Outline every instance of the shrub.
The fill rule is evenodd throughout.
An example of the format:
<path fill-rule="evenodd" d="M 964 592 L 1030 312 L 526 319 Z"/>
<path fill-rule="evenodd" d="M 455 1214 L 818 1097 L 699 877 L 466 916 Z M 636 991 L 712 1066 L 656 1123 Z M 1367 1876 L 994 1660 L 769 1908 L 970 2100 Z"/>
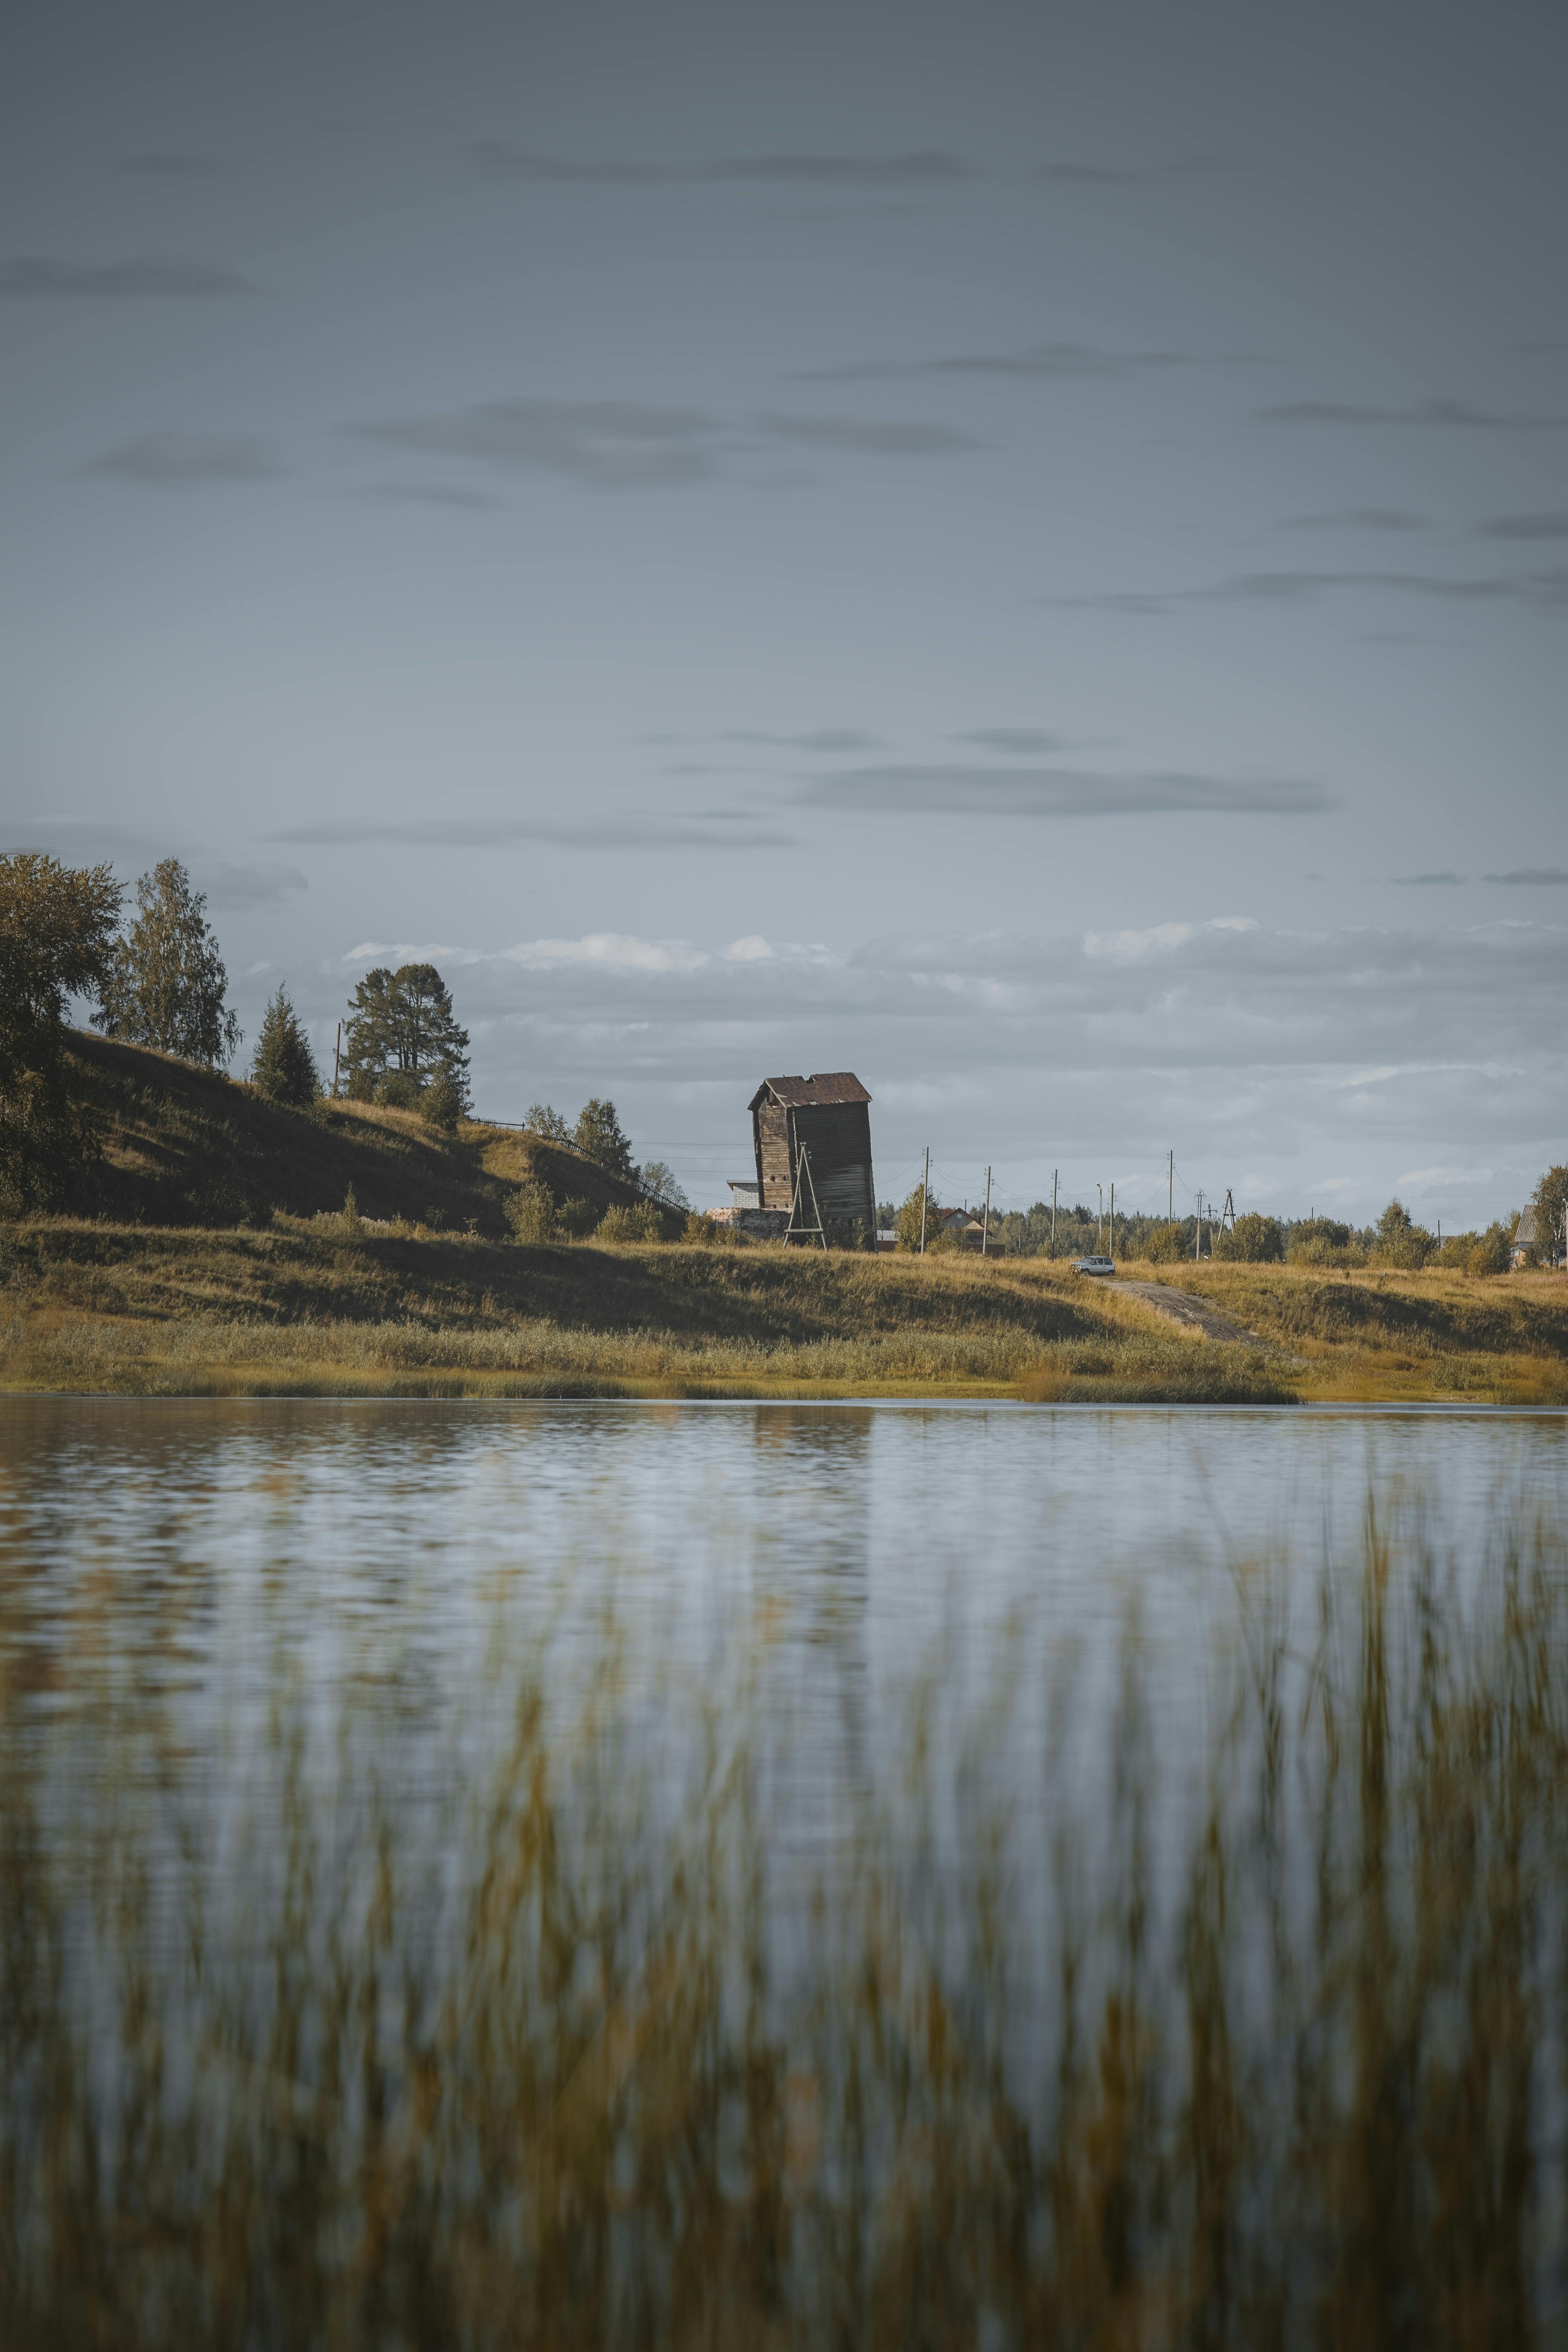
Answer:
<path fill-rule="evenodd" d="M 644 1244 L 660 1242 L 663 1237 L 661 1218 L 653 1203 L 643 1202 L 633 1205 L 613 1204 L 606 1210 L 596 1229 L 595 1238 L 607 1244 Z"/>
<path fill-rule="evenodd" d="M 1377 1240 L 1373 1255 L 1376 1263 L 1405 1270 L 1415 1270 L 1424 1265 L 1436 1246 L 1433 1234 L 1415 1223 L 1402 1203 L 1396 1198 L 1390 1202 L 1378 1221 Z"/>
<path fill-rule="evenodd" d="M 1184 1229 L 1181 1223 L 1173 1222 L 1157 1224 L 1148 1234 L 1142 1254 L 1150 1263 L 1171 1263 L 1181 1259 L 1189 1255 Z"/>
<path fill-rule="evenodd" d="M 1218 1232 L 1214 1238 L 1213 1255 L 1218 1259 L 1255 1263 L 1279 1263 L 1284 1257 L 1284 1232 L 1279 1219 L 1254 1212 L 1237 1217 L 1233 1230 Z"/>
<path fill-rule="evenodd" d="M 443 1133 L 455 1134 L 463 1105 L 462 1092 L 457 1079 L 449 1070 L 444 1068 L 438 1071 L 426 1090 L 418 1107 L 426 1122 Z"/>
<path fill-rule="evenodd" d="M 924 1186 L 917 1186 L 899 1209 L 893 1224 L 900 1251 L 920 1250 L 923 1205 L 926 1234 L 925 1244 L 928 1254 L 931 1248 L 942 1213 L 942 1207 L 933 1195 L 927 1202 Z"/>
<path fill-rule="evenodd" d="M 535 1103 L 529 1108 L 525 1119 L 525 1127 L 543 1139 L 567 1145 L 571 1140 L 571 1130 L 564 1118 L 550 1105 Z"/>
<path fill-rule="evenodd" d="M 584 1196 L 569 1196 L 561 1202 L 557 1212 L 557 1224 L 560 1232 L 573 1239 L 584 1237 L 594 1229 L 595 1213 L 589 1201 Z"/>
<path fill-rule="evenodd" d="M 687 1215 L 682 1234 L 682 1241 L 689 1245 L 712 1246 L 719 1241 L 721 1229 L 712 1218 L 703 1213 L 693 1211 Z"/>
<path fill-rule="evenodd" d="M 1467 1257 L 1467 1270 L 1472 1274 L 1489 1276 L 1505 1273 L 1510 1269 L 1511 1253 L 1510 1234 L 1503 1224 L 1494 1222 L 1483 1234 L 1474 1238 Z"/>
<path fill-rule="evenodd" d="M 529 1179 L 519 1184 L 511 1193 L 506 1204 L 506 1216 L 515 1240 L 521 1244 L 540 1244 L 554 1240 L 556 1234 L 556 1213 L 548 1189 L 536 1180 Z"/>
<path fill-rule="evenodd" d="M 354 1187 L 351 1184 L 346 1191 L 344 1202 L 340 1216 L 340 1230 L 346 1238 L 358 1240 L 363 1231 L 363 1223 L 358 1208 Z"/>

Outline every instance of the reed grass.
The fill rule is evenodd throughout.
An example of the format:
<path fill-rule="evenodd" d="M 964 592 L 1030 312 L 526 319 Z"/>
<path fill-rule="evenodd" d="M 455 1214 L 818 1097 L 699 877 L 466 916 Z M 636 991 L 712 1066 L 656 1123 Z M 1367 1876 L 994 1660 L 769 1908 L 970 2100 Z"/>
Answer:
<path fill-rule="evenodd" d="M 184 1807 L 176 1759 L 141 1716 L 42 1714 L 11 1687 L 0 1725 L 0 2341 L 16 2346 L 442 2347 L 653 2346 L 1465 2347 L 1549 2346 L 1568 2324 L 1568 1566 L 1560 1528 L 1510 1528 L 1484 1564 L 1395 1545 L 1370 1513 L 1362 1559 L 1327 1563 L 1310 1609 L 1283 1578 L 1250 1569 L 1214 1666 L 1213 1738 L 1175 1770 L 1153 1668 L 1130 1640 L 1117 1704 L 1069 1775 L 1062 1737 L 1043 1785 L 1021 1789 L 1007 1738 L 1019 1683 L 994 1690 L 955 1746 L 931 1736 L 938 1690 L 910 1690 L 902 1767 L 848 1807 L 837 1857 L 814 1895 L 774 1849 L 744 1646 L 679 1721 L 639 1716 L 613 1627 L 590 1689 L 568 1713 L 536 1658 L 505 1660 L 510 1739 L 482 1785 L 459 1790 L 439 1834 L 411 1835 L 395 1757 L 348 1717 L 325 1735 L 280 1684 L 242 1822 Z"/>

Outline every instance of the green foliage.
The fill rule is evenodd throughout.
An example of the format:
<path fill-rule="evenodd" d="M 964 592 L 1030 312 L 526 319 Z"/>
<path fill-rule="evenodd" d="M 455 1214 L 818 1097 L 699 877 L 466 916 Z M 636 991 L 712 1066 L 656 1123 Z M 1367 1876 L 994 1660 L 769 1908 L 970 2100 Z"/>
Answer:
<path fill-rule="evenodd" d="M 711 1217 L 699 1212 L 692 1212 L 687 1214 L 681 1238 L 689 1245 L 710 1247 L 717 1244 L 723 1230 Z"/>
<path fill-rule="evenodd" d="M 129 933 L 119 941 L 101 984 L 100 1008 L 91 1015 L 93 1024 L 111 1038 L 160 1050 L 200 1066 L 216 1069 L 231 1059 L 243 1036 L 237 1016 L 224 1006 L 228 980 L 216 937 L 205 921 L 205 895 L 195 889 L 180 860 L 165 858 L 137 882 L 138 916 Z"/>
<path fill-rule="evenodd" d="M 1552 1166 L 1542 1176 L 1531 1201 L 1535 1211 L 1535 1238 L 1532 1254 L 1537 1263 L 1551 1265 L 1563 1255 L 1564 1245 L 1564 1213 L 1568 1204 L 1568 1164 Z"/>
<path fill-rule="evenodd" d="M 320 1077 L 310 1041 L 282 984 L 266 1008 L 255 1051 L 251 1076 L 257 1090 L 272 1100 L 293 1108 L 306 1108 L 317 1099 L 321 1092 Z"/>
<path fill-rule="evenodd" d="M 1378 1221 L 1373 1255 L 1378 1262 L 1403 1270 L 1415 1270 L 1425 1265 L 1436 1246 L 1435 1238 L 1428 1231 L 1415 1224 L 1397 1197 L 1390 1202 Z"/>
<path fill-rule="evenodd" d="M 585 1196 L 572 1195 L 562 1199 L 556 1213 L 558 1227 L 561 1233 L 571 1240 L 584 1238 L 594 1229 L 595 1219 L 593 1204 Z"/>
<path fill-rule="evenodd" d="M 1234 1230 L 1215 1232 L 1212 1253 L 1215 1258 L 1251 1263 L 1279 1263 L 1284 1257 L 1284 1233 L 1279 1219 L 1257 1213 L 1248 1213 L 1235 1219 Z"/>
<path fill-rule="evenodd" d="M 689 1198 L 667 1164 L 658 1160 L 651 1160 L 644 1165 L 640 1172 L 640 1182 L 645 1192 L 665 1205 L 685 1211 L 690 1208 Z"/>
<path fill-rule="evenodd" d="M 0 855 L 0 1214 L 51 1205 L 62 1196 L 73 1171 L 95 1157 L 99 1149 L 98 1128 L 88 1111 L 71 1098 L 67 1080 L 64 1014 L 68 996 L 98 990 L 107 977 L 122 895 L 107 865 L 72 870 L 40 852 Z"/>
<path fill-rule="evenodd" d="M 455 1134 L 464 1105 L 462 1092 L 451 1070 L 444 1066 L 438 1070 L 426 1089 L 419 1107 L 426 1124 L 447 1134 Z"/>
<path fill-rule="evenodd" d="M 1484 1234 L 1473 1239 L 1466 1262 L 1468 1272 L 1482 1276 L 1494 1276 L 1508 1272 L 1510 1263 L 1511 1248 L 1510 1229 L 1501 1222 L 1494 1222 Z"/>
<path fill-rule="evenodd" d="M 357 983 L 350 1006 L 343 1046 L 351 1098 L 365 1098 L 365 1083 L 374 1097 L 405 1108 L 416 1108 L 427 1085 L 440 1073 L 448 1076 L 458 1090 L 460 1109 L 468 1106 L 468 1034 L 457 1022 L 450 992 L 432 963 L 409 963 L 394 971 L 383 967 L 374 968 Z"/>
<path fill-rule="evenodd" d="M 922 1216 L 925 1229 L 925 1249 L 930 1255 L 939 1232 L 942 1207 L 933 1195 L 927 1199 L 925 1186 L 916 1186 L 898 1210 L 893 1225 L 900 1251 L 921 1250 Z"/>
<path fill-rule="evenodd" d="M 352 1184 L 347 1189 L 340 1218 L 340 1229 L 346 1238 L 357 1240 L 363 1234 L 363 1225 L 354 1188 Z"/>
<path fill-rule="evenodd" d="M 535 1103 L 529 1108 L 525 1121 L 526 1128 L 545 1140 L 565 1145 L 572 1141 L 571 1130 L 564 1118 L 550 1105 Z"/>
<path fill-rule="evenodd" d="M 572 1140 L 574 1148 L 584 1156 L 610 1173 L 629 1182 L 636 1182 L 637 1175 L 628 1139 L 624 1135 L 612 1100 L 592 1097 L 580 1112 Z"/>
<path fill-rule="evenodd" d="M 1176 1222 L 1156 1223 L 1144 1239 L 1142 1255 L 1150 1262 L 1159 1264 L 1175 1262 L 1190 1254 L 1184 1226 Z"/>
<path fill-rule="evenodd" d="M 595 1231 L 595 1239 L 610 1244 L 648 1244 L 663 1241 L 663 1228 L 658 1211 L 652 1202 L 640 1202 L 631 1205 L 612 1204 L 605 1212 Z"/>
<path fill-rule="evenodd" d="M 514 1238 L 521 1244 L 541 1244 L 552 1241 L 556 1237 L 556 1212 L 548 1188 L 537 1180 L 530 1179 L 516 1186 L 506 1203 L 506 1216 Z"/>

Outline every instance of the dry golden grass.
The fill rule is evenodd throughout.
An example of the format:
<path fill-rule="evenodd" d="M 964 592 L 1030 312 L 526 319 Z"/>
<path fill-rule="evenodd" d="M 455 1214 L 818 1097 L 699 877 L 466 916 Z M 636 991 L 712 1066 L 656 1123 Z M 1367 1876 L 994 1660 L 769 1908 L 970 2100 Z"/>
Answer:
<path fill-rule="evenodd" d="M 962 1772 L 937 1767 L 915 1703 L 895 1811 L 863 1800 L 846 1824 L 833 1904 L 786 1899 L 776 1879 L 742 1654 L 708 1689 L 679 1807 L 650 1803 L 612 1632 L 581 1721 L 556 1727 L 535 1666 L 514 1664 L 510 1751 L 454 1816 L 439 1879 L 422 1875 L 386 1796 L 394 1759 L 342 1725 L 327 1787 L 303 1769 L 309 1727 L 278 1690 L 270 1754 L 252 1760 L 250 1819 L 219 1845 L 199 1807 L 182 1812 L 159 1717 L 30 1716 L 13 1689 L 0 1720 L 0 2341 L 21 2347 L 856 2347 L 870 2352 L 1005 2345 L 1530 2352 L 1562 2340 L 1565 2299 L 1563 1935 L 1568 1928 L 1568 1571 L 1559 1534 L 1516 1541 L 1478 1582 L 1390 1552 L 1373 1527 L 1364 1559 L 1324 1572 L 1316 1646 L 1292 1651 L 1279 1591 L 1256 1573 L 1244 1591 L 1213 1742 L 1174 1797 L 1136 1650 L 1095 1772 L 1046 1808 L 1033 1848 L 967 1748 Z"/>

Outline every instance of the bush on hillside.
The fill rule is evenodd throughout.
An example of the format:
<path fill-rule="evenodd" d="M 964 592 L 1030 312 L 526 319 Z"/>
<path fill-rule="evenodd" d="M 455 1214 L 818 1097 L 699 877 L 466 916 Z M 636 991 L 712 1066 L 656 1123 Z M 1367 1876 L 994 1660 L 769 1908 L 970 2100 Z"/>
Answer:
<path fill-rule="evenodd" d="M 682 1241 L 689 1245 L 713 1246 L 720 1241 L 721 1228 L 712 1218 L 701 1213 L 693 1211 L 687 1215 L 682 1234 Z"/>
<path fill-rule="evenodd" d="M 515 1240 L 522 1244 L 542 1244 L 556 1238 L 556 1213 L 549 1190 L 536 1180 L 529 1179 L 521 1183 L 512 1191 L 506 1203 L 506 1216 Z"/>
<path fill-rule="evenodd" d="M 564 1118 L 550 1105 L 535 1103 L 529 1108 L 524 1122 L 526 1129 L 546 1140 L 561 1144 L 570 1144 L 571 1130 Z"/>
<path fill-rule="evenodd" d="M 1511 1247 L 1510 1229 L 1502 1223 L 1493 1223 L 1483 1234 L 1472 1237 L 1466 1263 L 1466 1269 L 1474 1275 L 1490 1276 L 1507 1273 L 1511 1262 Z"/>
<path fill-rule="evenodd" d="M 1232 1230 L 1215 1232 L 1211 1253 L 1215 1259 L 1237 1262 L 1270 1264 L 1284 1260 L 1284 1233 L 1279 1219 L 1257 1213 L 1248 1213 L 1237 1218 Z"/>
<path fill-rule="evenodd" d="M 455 1134 L 464 1105 L 462 1092 L 450 1070 L 440 1069 L 426 1087 L 419 1104 L 421 1114 L 427 1124 L 447 1134 Z"/>
<path fill-rule="evenodd" d="M 1416 1270 L 1425 1265 L 1436 1247 L 1435 1237 L 1426 1229 L 1415 1224 L 1398 1198 L 1392 1200 L 1378 1221 L 1377 1238 L 1372 1253 L 1373 1262 L 1402 1270 Z"/>
<path fill-rule="evenodd" d="M 640 1202 L 633 1205 L 612 1204 L 605 1212 L 595 1231 L 594 1239 L 607 1244 L 645 1244 L 660 1242 L 663 1238 L 662 1222 L 658 1210 L 651 1202 Z"/>
<path fill-rule="evenodd" d="M 258 1091 L 274 1102 L 295 1108 L 308 1108 L 321 1094 L 320 1077 L 309 1038 L 282 984 L 266 1007 L 253 1060 L 251 1079 Z"/>
<path fill-rule="evenodd" d="M 585 1237 L 595 1228 L 595 1213 L 590 1200 L 584 1196 L 567 1196 L 559 1204 L 556 1212 L 558 1231 L 567 1238 L 577 1239 Z"/>
<path fill-rule="evenodd" d="M 410 1071 L 393 1069 L 373 1084 L 372 1098 L 386 1107 L 411 1111 L 420 1109 L 423 1091 L 419 1078 Z"/>

